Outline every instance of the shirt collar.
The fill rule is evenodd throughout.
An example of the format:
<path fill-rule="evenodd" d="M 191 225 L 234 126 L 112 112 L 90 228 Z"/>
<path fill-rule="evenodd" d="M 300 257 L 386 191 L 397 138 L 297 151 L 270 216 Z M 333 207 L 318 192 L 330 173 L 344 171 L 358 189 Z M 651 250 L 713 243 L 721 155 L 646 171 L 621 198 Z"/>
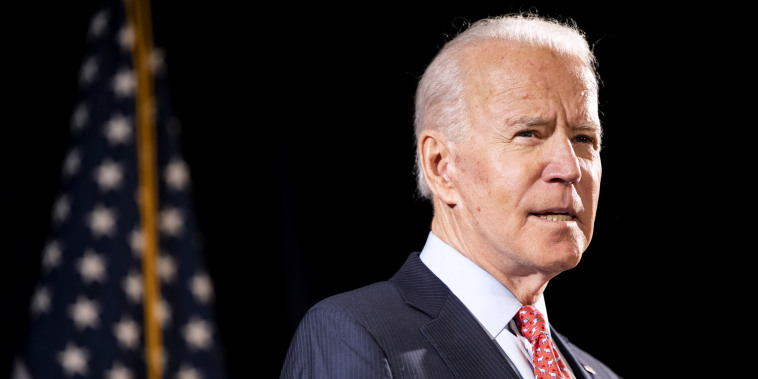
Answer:
<path fill-rule="evenodd" d="M 499 334 L 516 314 L 522 305 L 510 291 L 490 274 L 435 235 L 430 232 L 425 245 L 420 254 L 420 259 L 451 291 L 468 309 L 491 336 L 493 338 Z M 547 323 L 547 312 L 542 294 L 534 305 L 542 314 Z"/>

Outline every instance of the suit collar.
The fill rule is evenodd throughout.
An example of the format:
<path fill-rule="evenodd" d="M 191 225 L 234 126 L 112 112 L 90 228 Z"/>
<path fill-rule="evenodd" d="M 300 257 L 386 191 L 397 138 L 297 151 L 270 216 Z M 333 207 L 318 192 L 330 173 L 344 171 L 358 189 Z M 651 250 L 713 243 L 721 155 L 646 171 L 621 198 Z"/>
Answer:
<path fill-rule="evenodd" d="M 421 261 L 418 253 L 412 253 L 406 262 L 391 280 L 397 287 L 404 301 L 410 306 L 428 315 L 432 319 L 421 327 L 421 331 L 435 348 L 451 370 L 459 377 L 485 377 L 516 378 L 520 377 L 512 367 L 502 351 L 463 304 Z"/>
<path fill-rule="evenodd" d="M 437 317 L 447 301 L 451 293 L 447 286 L 434 275 L 423 263 L 419 257 L 419 253 L 415 252 L 409 256 L 404 264 L 394 276 L 390 279 L 397 287 L 401 296 L 406 303 L 433 318 Z"/>

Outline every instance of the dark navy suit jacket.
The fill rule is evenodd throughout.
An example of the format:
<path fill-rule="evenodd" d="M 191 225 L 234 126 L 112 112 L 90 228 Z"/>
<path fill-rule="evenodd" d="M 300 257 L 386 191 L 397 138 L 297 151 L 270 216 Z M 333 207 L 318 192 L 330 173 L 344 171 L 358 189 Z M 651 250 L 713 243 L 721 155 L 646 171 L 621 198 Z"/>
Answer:
<path fill-rule="evenodd" d="M 517 371 L 510 363 L 501 349 L 456 296 L 420 261 L 418 253 L 412 253 L 401 268 L 389 281 L 377 283 L 325 299 L 309 310 L 301 322 L 290 345 L 281 374 L 282 378 L 521 378 Z M 551 328 L 555 342 L 577 378 L 619 378 L 607 366 L 572 344 Z"/>

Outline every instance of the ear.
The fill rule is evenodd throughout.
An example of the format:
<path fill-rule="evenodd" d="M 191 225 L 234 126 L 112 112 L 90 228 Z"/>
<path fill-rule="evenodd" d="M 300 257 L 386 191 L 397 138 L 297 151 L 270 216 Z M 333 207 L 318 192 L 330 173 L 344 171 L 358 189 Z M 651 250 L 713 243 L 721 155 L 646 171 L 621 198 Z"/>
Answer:
<path fill-rule="evenodd" d="M 443 202 L 451 206 L 457 204 L 457 190 L 454 183 L 450 177 L 454 152 L 450 149 L 448 139 L 439 131 L 426 129 L 419 135 L 418 144 L 418 152 L 422 169 L 428 185 L 434 196 Z"/>

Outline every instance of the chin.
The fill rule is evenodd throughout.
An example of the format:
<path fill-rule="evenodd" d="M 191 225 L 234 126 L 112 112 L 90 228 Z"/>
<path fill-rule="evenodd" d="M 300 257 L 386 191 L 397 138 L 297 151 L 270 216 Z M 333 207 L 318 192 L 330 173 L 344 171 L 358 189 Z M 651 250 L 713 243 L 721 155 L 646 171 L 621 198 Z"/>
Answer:
<path fill-rule="evenodd" d="M 551 272 L 556 275 L 562 272 L 573 268 L 577 266 L 581 259 L 583 250 L 575 247 L 570 249 L 550 249 L 542 255 L 541 264 L 538 266 L 541 266 L 545 272 Z"/>

